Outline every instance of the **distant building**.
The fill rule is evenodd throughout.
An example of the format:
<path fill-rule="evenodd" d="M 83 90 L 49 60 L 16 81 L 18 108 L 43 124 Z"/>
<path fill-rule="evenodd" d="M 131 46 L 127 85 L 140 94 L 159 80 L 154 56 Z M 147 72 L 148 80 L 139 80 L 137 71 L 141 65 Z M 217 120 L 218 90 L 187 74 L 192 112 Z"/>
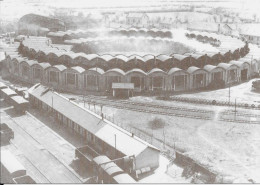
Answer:
<path fill-rule="evenodd" d="M 244 26 L 242 26 L 240 31 L 240 35 L 242 38 L 250 43 L 260 45 L 260 24 L 248 24 Z"/>
<path fill-rule="evenodd" d="M 147 14 L 145 13 L 129 13 L 127 17 L 126 18 L 126 23 L 129 25 L 136 27 L 148 27 L 149 23 L 149 18 Z"/>
<path fill-rule="evenodd" d="M 20 18 L 20 19 L 18 23 L 18 34 L 22 34 L 27 35 L 27 34 L 32 35 L 39 35 L 39 30 L 47 31 L 55 31 L 53 32 L 59 31 L 63 31 L 65 30 L 65 26 L 64 22 L 58 19 L 53 18 L 39 15 L 35 14 L 27 14 Z"/>

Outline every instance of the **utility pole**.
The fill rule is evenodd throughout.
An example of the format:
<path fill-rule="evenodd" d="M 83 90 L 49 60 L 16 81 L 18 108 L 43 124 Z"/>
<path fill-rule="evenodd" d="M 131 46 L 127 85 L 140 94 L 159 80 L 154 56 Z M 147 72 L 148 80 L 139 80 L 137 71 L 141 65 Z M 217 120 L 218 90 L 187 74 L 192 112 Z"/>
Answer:
<path fill-rule="evenodd" d="M 237 110 L 236 109 L 236 98 L 235 101 L 235 122 L 236 120 L 236 114 Z"/>
<path fill-rule="evenodd" d="M 117 151 L 116 146 L 116 134 L 114 135 L 115 137 L 115 159 L 116 157 L 116 149 Z"/>
<path fill-rule="evenodd" d="M 230 105 L 230 95 L 231 97 L 230 88 L 230 82 L 229 85 L 229 107 Z"/>

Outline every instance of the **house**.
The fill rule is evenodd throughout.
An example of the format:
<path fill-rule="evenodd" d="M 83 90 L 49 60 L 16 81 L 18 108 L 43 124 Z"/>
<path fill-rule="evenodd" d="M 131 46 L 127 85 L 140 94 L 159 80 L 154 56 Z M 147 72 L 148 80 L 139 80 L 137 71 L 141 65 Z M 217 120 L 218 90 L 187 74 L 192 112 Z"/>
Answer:
<path fill-rule="evenodd" d="M 147 28 L 149 24 L 149 18 L 147 14 L 145 13 L 129 13 L 126 18 L 126 24 L 130 25 L 134 27 Z"/>

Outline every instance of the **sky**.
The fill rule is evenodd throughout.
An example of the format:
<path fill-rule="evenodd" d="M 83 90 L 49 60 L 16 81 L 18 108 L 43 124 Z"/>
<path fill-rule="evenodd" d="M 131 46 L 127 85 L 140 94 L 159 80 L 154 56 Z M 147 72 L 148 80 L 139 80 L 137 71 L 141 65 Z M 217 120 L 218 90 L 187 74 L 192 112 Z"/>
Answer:
<path fill-rule="evenodd" d="M 8 20 L 17 19 L 24 15 L 28 13 L 36 13 L 44 15 L 48 15 L 52 12 L 49 7 L 56 8 L 86 8 L 97 7 L 101 8 L 108 7 L 140 7 L 145 6 L 168 7 L 176 3 L 181 4 L 185 3 L 180 0 L 4 0 L 1 2 L 0 13 L 0 18 L 4 20 Z M 198 0 L 186 0 L 188 4 L 212 6 L 216 7 L 221 6 L 234 9 L 235 8 L 242 11 L 248 10 L 254 12 L 260 16 L 259 10 L 260 4 L 260 0 L 231 0 L 224 2 L 224 0 L 199 0 L 202 2 L 198 2 Z"/>

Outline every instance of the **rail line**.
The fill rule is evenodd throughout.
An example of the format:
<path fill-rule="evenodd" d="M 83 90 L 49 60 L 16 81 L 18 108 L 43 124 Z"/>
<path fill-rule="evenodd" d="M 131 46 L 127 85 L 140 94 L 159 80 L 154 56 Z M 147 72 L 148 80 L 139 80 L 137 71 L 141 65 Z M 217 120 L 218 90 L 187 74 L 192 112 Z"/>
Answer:
<path fill-rule="evenodd" d="M 122 109 L 132 110 L 135 111 L 149 113 L 164 115 L 181 117 L 192 118 L 198 119 L 211 120 L 214 113 L 213 111 L 202 110 L 198 109 L 193 109 L 189 108 L 168 106 L 151 104 L 152 103 L 145 103 L 135 102 L 124 100 L 113 100 L 100 97 L 92 96 L 87 96 L 83 98 L 85 99 L 83 100 L 82 98 L 81 102 L 85 100 L 87 102 L 93 104 L 107 106 Z"/>
<path fill-rule="evenodd" d="M 74 173 L 76 172 L 74 172 L 66 165 L 51 152 L 47 149 L 45 148 L 46 151 L 53 157 L 63 166 L 73 174 L 75 178 L 79 180 L 80 182 L 84 182 Z M 13 122 L 28 135 L 36 142 L 41 145 L 41 143 L 40 143 L 28 132 L 16 122 L 13 118 L 8 115 L 7 115 Z M 40 171 L 34 164 L 33 166 L 39 171 Z M 43 176 L 49 181 L 49 180 L 44 174 Z M 26 157 L 30 162 L 31 164 L 31 161 Z"/>

